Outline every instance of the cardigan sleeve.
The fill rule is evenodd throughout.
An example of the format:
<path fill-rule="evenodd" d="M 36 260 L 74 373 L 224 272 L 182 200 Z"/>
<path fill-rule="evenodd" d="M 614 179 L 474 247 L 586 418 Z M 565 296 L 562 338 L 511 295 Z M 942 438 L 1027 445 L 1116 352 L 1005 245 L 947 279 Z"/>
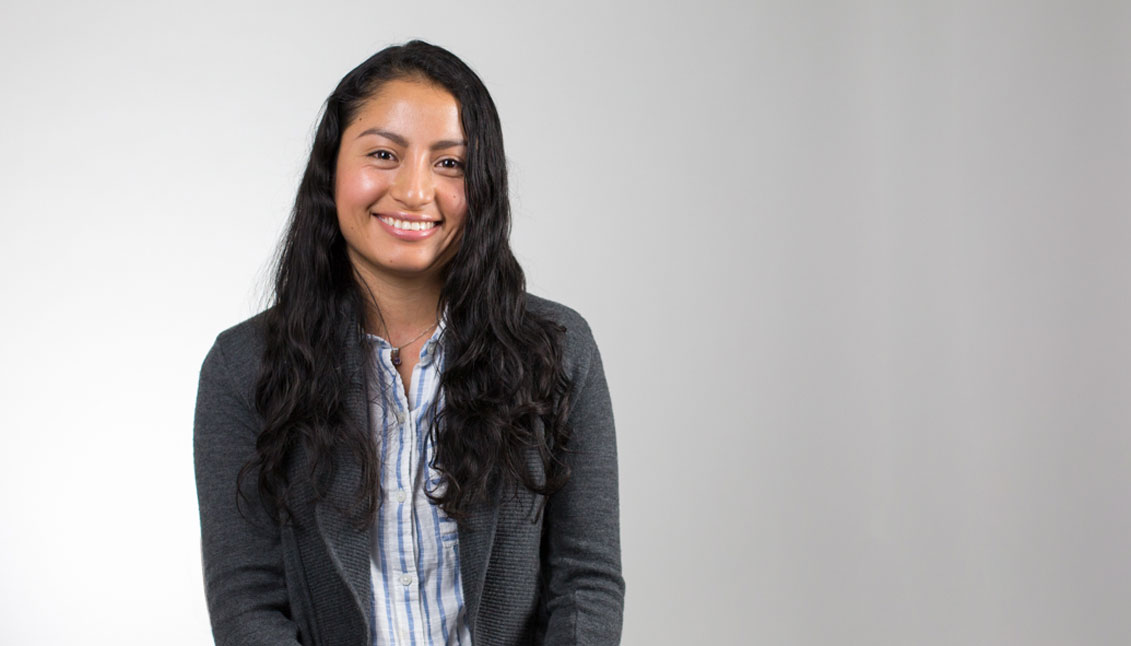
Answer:
<path fill-rule="evenodd" d="M 264 511 L 257 500 L 255 473 L 245 476 L 244 492 L 249 495 L 237 503 L 237 475 L 244 464 L 254 455 L 260 420 L 249 400 L 250 384 L 236 384 L 220 336 L 208 354 L 201 369 L 194 424 L 194 457 L 202 536 L 202 554 L 205 589 L 214 637 L 218 646 L 299 645 L 298 630 L 290 615 L 278 526 Z"/>
<path fill-rule="evenodd" d="M 568 332 L 576 336 L 572 354 L 577 355 L 573 372 L 572 401 L 568 419 L 570 437 L 562 458 L 572 471 L 567 483 L 548 498 L 545 513 L 543 562 L 547 570 L 547 585 L 543 611 L 547 613 L 544 637 L 544 644 L 575 644 L 598 645 L 619 643 L 622 625 L 624 582 L 621 572 L 620 551 L 617 452 L 611 403 L 599 352 L 584 321 L 580 319 Z"/>

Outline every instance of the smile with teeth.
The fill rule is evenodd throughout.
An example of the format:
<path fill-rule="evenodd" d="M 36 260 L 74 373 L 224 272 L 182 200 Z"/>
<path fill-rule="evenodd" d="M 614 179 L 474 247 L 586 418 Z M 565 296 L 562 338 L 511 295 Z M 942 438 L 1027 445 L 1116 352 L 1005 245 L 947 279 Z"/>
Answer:
<path fill-rule="evenodd" d="M 415 231 L 428 230 L 436 226 L 437 222 L 433 221 L 410 221 L 398 219 L 387 216 L 378 216 L 378 219 L 388 225 L 398 229 Z"/>

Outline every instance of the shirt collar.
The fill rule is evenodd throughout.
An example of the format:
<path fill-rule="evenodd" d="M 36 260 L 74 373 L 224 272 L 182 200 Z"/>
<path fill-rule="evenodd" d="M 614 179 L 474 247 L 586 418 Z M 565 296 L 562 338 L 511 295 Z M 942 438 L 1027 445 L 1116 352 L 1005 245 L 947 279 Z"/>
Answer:
<path fill-rule="evenodd" d="M 420 362 L 426 365 L 440 352 L 443 333 L 446 328 L 447 309 L 445 308 L 444 315 L 440 318 L 436 327 L 432 334 L 422 347 L 419 356 Z M 376 345 L 378 349 L 391 351 L 392 345 L 385 339 L 379 336 L 366 331 L 365 336 L 366 340 Z"/>

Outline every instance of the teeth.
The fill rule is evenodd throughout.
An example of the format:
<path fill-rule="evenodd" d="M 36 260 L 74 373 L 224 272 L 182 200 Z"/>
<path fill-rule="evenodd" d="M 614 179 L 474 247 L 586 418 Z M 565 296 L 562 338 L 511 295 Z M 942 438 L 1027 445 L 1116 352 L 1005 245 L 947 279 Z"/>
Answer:
<path fill-rule="evenodd" d="M 415 231 L 431 229 L 437 224 L 434 222 L 407 221 L 380 215 L 379 219 L 383 222 L 398 229 Z"/>

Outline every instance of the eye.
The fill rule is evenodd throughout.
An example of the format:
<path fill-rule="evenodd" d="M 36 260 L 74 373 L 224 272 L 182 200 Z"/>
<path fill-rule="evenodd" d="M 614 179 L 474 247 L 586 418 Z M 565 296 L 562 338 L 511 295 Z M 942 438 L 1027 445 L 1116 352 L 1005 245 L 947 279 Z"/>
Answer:
<path fill-rule="evenodd" d="M 437 164 L 438 167 L 450 173 L 462 173 L 464 168 L 464 164 L 461 160 L 453 158 L 446 158 L 441 160 Z"/>
<path fill-rule="evenodd" d="M 382 161 L 392 161 L 396 159 L 392 152 L 384 149 L 379 149 L 369 154 L 369 156 Z"/>

